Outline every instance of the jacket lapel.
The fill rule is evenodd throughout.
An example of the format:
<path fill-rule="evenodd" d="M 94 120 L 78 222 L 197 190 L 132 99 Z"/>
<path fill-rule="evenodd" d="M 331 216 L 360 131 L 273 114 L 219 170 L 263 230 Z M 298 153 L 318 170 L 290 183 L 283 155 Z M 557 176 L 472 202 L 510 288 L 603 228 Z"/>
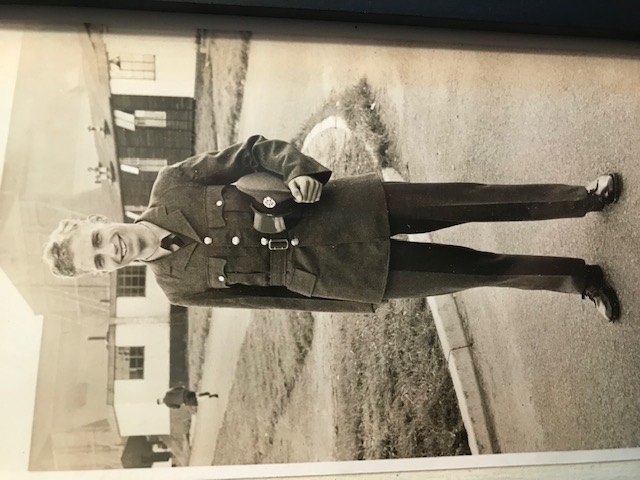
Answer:
<path fill-rule="evenodd" d="M 167 220 L 169 227 L 163 227 L 175 233 L 179 233 L 183 235 L 188 237 L 197 242 L 201 242 L 201 239 L 188 221 L 184 216 L 180 210 L 174 210 L 167 216 Z"/>
<path fill-rule="evenodd" d="M 159 206 L 157 207 L 151 207 L 140 216 L 135 222 L 147 221 L 163 228 L 173 233 L 178 233 L 199 242 L 202 241 L 200 237 L 180 210 L 174 210 L 168 214 L 165 206 Z"/>
<path fill-rule="evenodd" d="M 185 217 L 180 210 L 175 210 L 168 214 L 165 206 L 151 207 L 139 217 L 136 222 L 143 221 L 147 221 L 165 229 L 173 233 L 180 234 L 193 240 L 193 242 L 170 254 L 153 261 L 149 262 L 158 272 L 174 276 L 181 277 L 196 247 L 201 241 L 199 236 Z"/>
<path fill-rule="evenodd" d="M 172 276 L 178 277 L 182 277 L 187 266 L 198 244 L 197 242 L 193 242 L 176 251 L 158 259 L 153 262 L 166 273 Z"/>

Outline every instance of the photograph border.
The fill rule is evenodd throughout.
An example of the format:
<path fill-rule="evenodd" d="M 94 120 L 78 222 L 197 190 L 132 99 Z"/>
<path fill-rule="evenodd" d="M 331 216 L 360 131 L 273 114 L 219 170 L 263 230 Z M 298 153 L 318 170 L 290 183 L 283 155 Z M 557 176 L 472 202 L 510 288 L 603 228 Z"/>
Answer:
<path fill-rule="evenodd" d="M 472 0 L 438 1 L 404 0 L 400 2 L 389 2 L 385 0 L 297 0 L 294 5 L 288 0 L 66 0 L 26 0 L 17 3 L 24 6 L 99 8 L 164 12 L 296 19 L 395 25 L 421 26 L 441 28 L 506 32 L 635 40 L 640 39 L 640 27 L 635 20 L 640 10 L 640 5 L 632 0 L 621 0 L 612 3 L 605 0 L 595 0 L 587 2 L 579 0 L 542 0 L 524 3 L 513 0 L 483 0 L 479 2 Z M 0 4 L 16 5 L 15 1 L 1 0 Z"/>
<path fill-rule="evenodd" d="M 242 2 L 194 1 L 165 2 L 148 0 L 129 2 L 126 8 L 148 12 L 127 13 L 127 23 L 134 23 L 143 17 L 156 14 L 160 16 L 173 12 L 183 14 L 177 21 L 188 23 L 199 17 L 198 26 L 220 22 L 220 15 L 229 16 L 260 26 L 268 26 L 283 20 L 295 30 L 305 31 L 299 21 L 331 21 L 344 23 L 361 22 L 367 25 L 356 36 L 361 36 L 363 31 L 378 32 L 386 26 L 390 35 L 411 38 L 412 34 L 402 29 L 392 28 L 405 26 L 458 28 L 462 30 L 483 30 L 487 32 L 487 39 L 491 39 L 494 33 L 539 34 L 614 39 L 609 45 L 613 52 L 626 47 L 617 40 L 634 40 L 640 38 L 640 25 L 632 25 L 630 11 L 639 8 L 627 1 L 621 2 L 607 14 L 605 4 L 591 5 L 580 17 L 583 21 L 563 27 L 557 26 L 556 21 L 550 19 L 546 25 L 534 22 L 518 25 L 513 21 L 523 18 L 511 9 L 499 20 L 489 29 L 486 14 L 492 4 L 499 4 L 504 7 L 508 2 L 486 2 L 475 17 L 471 11 L 470 2 L 459 2 L 461 8 L 467 6 L 467 13 L 445 22 L 426 4 L 418 16 L 412 16 L 399 5 L 394 15 L 381 19 L 382 2 L 350 1 L 348 13 L 336 12 L 334 3 L 326 2 L 311 9 L 289 9 L 280 7 L 285 2 L 269 1 Z M 286 476 L 292 478 L 319 476 L 331 476 L 335 478 L 359 478 L 363 475 L 398 473 L 395 478 L 430 478 L 434 472 L 455 474 L 459 478 L 494 478 L 496 468 L 504 473 L 507 469 L 518 468 L 517 478 L 540 478 L 541 474 L 558 475 L 567 466 L 583 468 L 592 475 L 580 473 L 581 478 L 607 478 L 616 473 L 618 478 L 632 478 L 640 466 L 640 448 L 622 449 L 487 455 L 465 457 L 362 461 L 358 462 L 321 462 L 310 464 L 286 464 L 288 472 L 280 472 L 282 465 L 252 465 L 240 476 L 235 476 L 225 467 L 195 467 L 172 469 L 170 477 L 163 473 L 162 478 L 270 478 Z M 113 8 L 121 7 L 122 2 L 96 1 L 87 2 L 71 1 L 44 2 L 26 1 L 3 12 L 4 21 L 62 24 L 76 23 L 81 18 L 95 22 L 111 22 L 124 12 Z M 58 478 L 95 478 L 97 471 L 77 472 L 26 472 L 27 477 Z M 159 478 L 161 474 L 157 471 L 126 471 L 126 478 Z M 100 478 L 122 478 L 123 471 L 100 471 Z M 328 30 L 348 35 L 352 27 L 337 26 Z M 416 28 L 411 30 L 419 37 L 433 33 Z M 460 40 L 462 44 L 473 43 L 462 34 Z M 222 28 L 216 25 L 219 30 L 237 30 L 237 26 Z M 540 9 L 548 11 L 549 5 L 544 1 Z M 365 3 L 370 6 L 367 13 L 361 11 Z M 610 23 L 617 18 L 626 20 L 617 24 Z M 565 0 L 564 5 L 578 3 Z M 307 471 L 312 465 L 314 472 Z M 313 2 L 298 2 L 307 5 Z M 92 8 L 75 8 L 81 6 Z"/>

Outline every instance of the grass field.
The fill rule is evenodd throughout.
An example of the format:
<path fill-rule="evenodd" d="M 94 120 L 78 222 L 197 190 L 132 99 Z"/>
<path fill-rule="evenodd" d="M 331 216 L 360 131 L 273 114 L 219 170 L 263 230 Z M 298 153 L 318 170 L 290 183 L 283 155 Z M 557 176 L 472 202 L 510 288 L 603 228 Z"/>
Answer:
<path fill-rule="evenodd" d="M 228 403 L 229 407 L 218 440 L 213 464 L 239 464 L 281 461 L 287 453 L 274 451 L 275 430 L 279 419 L 288 406 L 313 340 L 314 320 L 309 312 L 266 311 L 260 313 L 258 321 L 253 322 L 249 328 L 241 353 L 234 384 Z"/>
<path fill-rule="evenodd" d="M 214 464 L 239 464 L 314 460 L 307 441 L 326 426 L 315 424 L 309 407 L 324 390 L 329 392 L 333 443 L 328 450 L 333 460 L 368 459 L 468 454 L 469 450 L 454 391 L 430 313 L 424 301 L 400 300 L 382 306 L 375 315 L 334 314 L 322 328 L 329 332 L 330 342 L 317 338 L 318 322 L 309 312 L 262 311 L 249 328 L 215 452 Z M 316 123 L 330 115 L 339 115 L 347 121 L 352 134 L 341 155 L 328 154 L 335 177 L 378 170 L 392 165 L 403 173 L 392 137 L 387 130 L 371 89 L 364 78 L 359 84 L 333 94 L 292 141 L 300 146 L 308 132 Z M 237 106 L 241 104 L 242 82 L 234 89 L 212 81 L 228 72 L 241 77 L 247 62 L 237 55 L 217 58 L 226 60 L 204 64 L 198 75 L 197 99 L 196 146 L 214 148 L 224 139 L 232 138 L 238 116 Z M 205 329 L 190 329 L 190 378 L 197 383 Z M 322 362 L 329 372 L 326 377 L 314 378 L 318 370 L 309 367 L 312 362 Z M 249 51 L 242 43 L 247 39 L 237 38 L 235 49 Z M 216 96 L 236 94 L 234 98 L 220 99 Z M 215 41 L 206 50 L 213 52 Z"/>
<path fill-rule="evenodd" d="M 397 162 L 398 157 L 393 139 L 389 133 L 381 117 L 374 93 L 364 78 L 360 82 L 341 91 L 332 93 L 323 106 L 310 117 L 300 131 L 291 141 L 300 148 L 303 144 L 305 137 L 317 123 L 330 116 L 338 116 L 345 120 L 352 134 L 340 155 L 326 155 L 328 163 L 333 172 L 333 178 L 375 171 L 387 167 L 393 167 L 405 175 L 404 166 Z"/>
<path fill-rule="evenodd" d="M 374 315 L 355 316 L 340 322 L 337 343 L 334 348 L 335 386 L 337 438 L 338 460 L 392 458 L 469 454 L 469 450 L 454 391 L 432 318 L 424 300 L 398 300 L 382 306 Z"/>
<path fill-rule="evenodd" d="M 202 374 L 202 366 L 204 361 L 206 337 L 209 331 L 211 311 L 209 308 L 201 307 L 188 307 L 188 314 L 187 362 L 189 374 L 189 384 L 191 389 L 195 391 L 198 389 L 198 384 Z"/>
<path fill-rule="evenodd" d="M 237 135 L 237 127 L 241 106 L 249 52 L 249 33 L 241 32 L 218 32 L 200 31 L 198 36 L 199 52 L 197 59 L 196 106 L 195 118 L 198 131 L 203 134 L 196 134 L 194 149 L 198 152 L 218 150 L 235 142 Z"/>

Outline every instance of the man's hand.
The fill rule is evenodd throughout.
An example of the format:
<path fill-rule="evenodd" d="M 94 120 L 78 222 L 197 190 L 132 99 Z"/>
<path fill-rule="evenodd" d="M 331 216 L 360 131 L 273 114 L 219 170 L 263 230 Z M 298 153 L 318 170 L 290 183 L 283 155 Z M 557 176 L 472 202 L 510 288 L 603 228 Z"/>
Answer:
<path fill-rule="evenodd" d="M 289 182 L 288 186 L 296 202 L 301 203 L 314 203 L 320 200 L 323 184 L 310 176 L 298 176 Z"/>

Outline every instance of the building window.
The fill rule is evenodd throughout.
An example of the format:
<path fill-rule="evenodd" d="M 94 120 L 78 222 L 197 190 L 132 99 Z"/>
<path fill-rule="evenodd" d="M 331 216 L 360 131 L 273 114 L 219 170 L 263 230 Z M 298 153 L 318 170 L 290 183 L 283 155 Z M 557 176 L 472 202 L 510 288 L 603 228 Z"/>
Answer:
<path fill-rule="evenodd" d="M 146 265 L 129 265 L 117 271 L 117 286 L 116 295 L 119 297 L 144 297 L 146 294 Z"/>
<path fill-rule="evenodd" d="M 125 206 L 125 221 L 128 223 L 132 223 L 139 219 L 140 215 L 140 212 L 128 206 Z"/>
<path fill-rule="evenodd" d="M 136 126 L 141 127 L 148 127 L 167 128 L 167 111 L 135 110 L 134 113 Z"/>
<path fill-rule="evenodd" d="M 140 379 L 144 379 L 144 346 L 127 346 L 125 347 L 117 347 L 115 367 L 115 380 Z"/>
<path fill-rule="evenodd" d="M 167 111 L 137 110 L 131 113 L 120 110 L 114 110 L 114 119 L 116 125 L 131 131 L 136 131 L 136 127 L 167 128 Z"/>
<path fill-rule="evenodd" d="M 119 159 L 121 170 L 138 176 L 140 172 L 159 172 L 163 167 L 167 165 L 167 159 L 151 158 L 127 157 L 122 157 Z"/>
<path fill-rule="evenodd" d="M 110 79 L 128 79 L 151 80 L 155 80 L 156 74 L 156 62 L 155 55 L 149 54 L 130 54 L 116 56 L 109 59 Z"/>

